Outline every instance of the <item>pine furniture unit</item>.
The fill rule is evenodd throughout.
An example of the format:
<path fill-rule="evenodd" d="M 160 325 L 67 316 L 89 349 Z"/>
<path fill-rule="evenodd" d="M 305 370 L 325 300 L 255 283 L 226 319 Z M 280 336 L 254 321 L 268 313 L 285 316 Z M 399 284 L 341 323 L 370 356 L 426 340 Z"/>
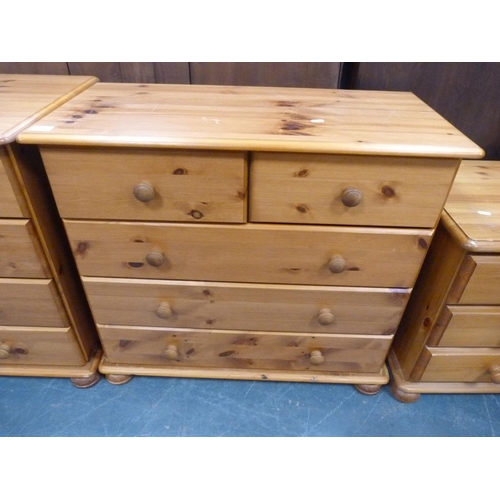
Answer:
<path fill-rule="evenodd" d="M 394 343 L 390 358 L 390 364 L 393 374 L 391 385 L 395 397 L 403 401 L 415 401 L 421 393 L 500 393 L 500 385 L 500 162 L 471 160 L 462 162 L 443 212 L 439 226 Z"/>
<path fill-rule="evenodd" d="M 26 127 L 34 124 L 45 115 L 98 81 L 91 77 L 23 75 L 0 75 L 0 375 L 69 377 L 77 387 L 88 387 L 96 383 L 100 377 L 97 367 L 100 360 L 99 340 L 62 225 L 54 204 L 38 153 L 34 147 L 22 147 L 15 143 L 16 136 Z"/>
<path fill-rule="evenodd" d="M 353 383 L 363 392 L 374 393 L 389 381 L 385 359 L 432 236 L 461 157 L 481 157 L 481 150 L 412 94 L 305 89 L 98 83 L 21 135 L 20 143 L 38 144 L 100 334 L 105 354 L 99 368 L 112 383 L 123 383 L 135 374 L 146 375 Z"/>

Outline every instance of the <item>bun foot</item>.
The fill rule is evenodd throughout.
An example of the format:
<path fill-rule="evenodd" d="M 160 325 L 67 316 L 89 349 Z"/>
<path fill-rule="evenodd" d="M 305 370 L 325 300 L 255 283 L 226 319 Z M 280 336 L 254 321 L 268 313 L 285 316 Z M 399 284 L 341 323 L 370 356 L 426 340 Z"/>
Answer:
<path fill-rule="evenodd" d="M 420 398 L 420 394 L 414 393 L 410 393 L 406 392 L 396 385 L 397 384 L 392 379 L 390 385 L 391 392 L 394 398 L 399 401 L 405 403 L 411 403 L 416 402 Z"/>
<path fill-rule="evenodd" d="M 84 389 L 85 388 L 89 388 L 97 384 L 101 378 L 101 376 L 99 372 L 94 372 L 94 373 L 89 376 L 90 377 L 78 378 L 71 378 L 71 381 L 74 386 L 78 388 Z"/>
<path fill-rule="evenodd" d="M 374 395 L 378 393 L 381 389 L 382 387 L 381 385 L 363 384 L 355 384 L 354 387 L 361 393 L 367 395 Z"/>
<path fill-rule="evenodd" d="M 111 384 L 116 385 L 121 385 L 125 384 L 130 381 L 133 377 L 133 375 L 111 374 L 106 374 L 105 376 L 107 381 Z"/>

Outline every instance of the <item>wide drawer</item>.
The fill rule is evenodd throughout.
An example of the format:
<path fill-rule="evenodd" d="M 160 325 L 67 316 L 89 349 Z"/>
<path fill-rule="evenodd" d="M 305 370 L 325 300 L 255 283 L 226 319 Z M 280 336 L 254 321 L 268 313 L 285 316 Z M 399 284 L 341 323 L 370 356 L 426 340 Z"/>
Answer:
<path fill-rule="evenodd" d="M 16 196 L 14 192 L 9 178 L 10 168 L 6 150 L 0 145 L 0 217 L 23 217 L 22 211 L 18 203 Z"/>
<path fill-rule="evenodd" d="M 447 323 L 446 328 L 439 342 L 439 346 L 448 347 L 500 347 L 500 306 L 496 307 L 492 306 L 447 306 L 443 311 L 440 319 L 437 323 Z"/>
<path fill-rule="evenodd" d="M 330 333 L 394 334 L 410 293 L 408 289 L 393 289 L 242 284 L 230 283 L 148 280 L 112 279 L 84 277 L 83 281 L 96 323 L 103 324 L 192 328 L 240 329 L 271 331 Z"/>
<path fill-rule="evenodd" d="M 496 255 L 470 255 L 469 253 L 466 257 L 458 273 L 452 288 L 447 303 L 471 304 L 483 304 L 500 305 L 500 256 Z"/>
<path fill-rule="evenodd" d="M 0 277 L 29 278 L 43 278 L 52 276 L 50 271 L 32 223 L 30 220 L 22 219 L 0 219 Z"/>
<path fill-rule="evenodd" d="M 253 224 L 228 226 L 217 225 L 176 224 L 64 221 L 81 275 L 90 276 L 123 277 L 216 281 L 253 282 L 408 288 L 412 287 L 433 231 L 362 228 L 263 225 Z"/>
<path fill-rule="evenodd" d="M 430 356 L 430 360 L 421 379 L 422 382 L 492 382 L 492 370 L 497 374 L 500 370 L 500 349 L 486 348 L 471 348 L 467 349 L 453 348 L 426 348 Z"/>
<path fill-rule="evenodd" d="M 383 336 L 321 335 L 237 331 L 201 330 L 107 326 L 98 325 L 101 338 L 108 360 L 113 363 L 202 367 L 270 369 L 289 370 L 304 370 L 334 372 L 378 373 L 382 367 L 393 337 Z"/>
<path fill-rule="evenodd" d="M 53 328 L 7 327 L 0 326 L 0 366 L 13 364 L 34 365 L 83 365 L 85 362 L 72 328 Z"/>
<path fill-rule="evenodd" d="M 17 279 L 1 278 L 0 283 L 0 325 L 21 326 L 60 327 L 65 327 L 69 324 L 55 286 L 52 280 L 46 279 Z"/>
<path fill-rule="evenodd" d="M 250 167 L 250 220 L 254 222 L 270 222 L 411 227 L 434 227 L 444 204 L 458 165 L 456 160 L 379 157 L 344 155 L 253 153 Z"/>
<path fill-rule="evenodd" d="M 95 149 L 91 148 L 61 149 L 44 147 L 41 151 L 43 159 L 60 212 L 63 217 L 93 219 L 217 222 L 245 223 L 247 208 L 247 175 L 245 154 L 241 152 L 191 151 L 135 149 Z"/>

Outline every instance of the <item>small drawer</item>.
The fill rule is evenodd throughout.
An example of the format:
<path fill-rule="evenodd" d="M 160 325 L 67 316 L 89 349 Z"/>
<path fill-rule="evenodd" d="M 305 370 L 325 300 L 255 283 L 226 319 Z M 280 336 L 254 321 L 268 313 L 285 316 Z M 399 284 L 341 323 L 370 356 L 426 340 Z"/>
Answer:
<path fill-rule="evenodd" d="M 330 224 L 405 227 L 434 227 L 440 214 L 458 165 L 456 160 L 449 160 L 339 155 L 254 153 L 250 165 L 250 222 L 261 222 L 313 224 Z"/>
<path fill-rule="evenodd" d="M 48 279 L 17 279 L 1 278 L 0 283 L 0 325 L 19 326 L 60 327 L 70 326 L 53 281 Z"/>
<path fill-rule="evenodd" d="M 33 224 L 30 220 L 22 219 L 0 219 L 0 277 L 27 278 L 43 278 L 50 277 L 51 274 L 39 241 L 34 229 Z"/>
<path fill-rule="evenodd" d="M 439 346 L 446 347 L 500 347 L 500 306 L 448 306 L 444 308 L 438 323 L 447 325 L 443 333 L 439 342 Z"/>
<path fill-rule="evenodd" d="M 421 230 L 288 226 L 256 224 L 236 225 L 178 224 L 64 221 L 80 273 L 87 276 L 123 277 L 188 280 L 355 286 L 367 286 L 405 288 L 412 287 L 425 254 L 432 231 Z"/>
<path fill-rule="evenodd" d="M 447 302 L 451 304 L 492 305 L 500 305 L 500 256 L 496 255 L 486 255 L 468 254 L 465 259 L 450 290 Z"/>
<path fill-rule="evenodd" d="M 108 360 L 112 363 L 118 363 L 163 366 L 162 365 L 193 367 L 244 368 L 289 370 L 305 370 L 335 372 L 378 373 L 382 367 L 393 337 L 380 336 L 320 335 L 238 331 L 198 330 L 104 326 L 98 325 L 100 334 Z"/>
<path fill-rule="evenodd" d="M 11 174 L 10 163 L 5 149 L 0 145 L 0 217 L 16 218 L 25 216 L 20 208 L 9 178 Z"/>
<path fill-rule="evenodd" d="M 410 293 L 408 289 L 395 289 L 241 284 L 232 283 L 115 279 L 84 277 L 83 281 L 96 323 L 103 324 L 190 328 L 242 329 L 272 331 L 392 335 L 395 331 Z"/>
<path fill-rule="evenodd" d="M 80 149 L 63 148 L 59 149 L 44 147 L 41 151 L 45 166 L 60 213 L 66 218 L 124 220 L 218 222 L 241 223 L 246 221 L 247 205 L 247 180 L 246 155 L 241 152 L 227 152 L 142 149 Z"/>
<path fill-rule="evenodd" d="M 0 367 L 7 365 L 84 365 L 85 361 L 72 328 L 44 328 L 22 327 L 6 327 L 0 326 Z"/>
<path fill-rule="evenodd" d="M 427 353 L 430 357 L 430 359 L 420 381 L 423 382 L 491 382 L 500 383 L 500 349 L 480 348 L 426 348 Z"/>

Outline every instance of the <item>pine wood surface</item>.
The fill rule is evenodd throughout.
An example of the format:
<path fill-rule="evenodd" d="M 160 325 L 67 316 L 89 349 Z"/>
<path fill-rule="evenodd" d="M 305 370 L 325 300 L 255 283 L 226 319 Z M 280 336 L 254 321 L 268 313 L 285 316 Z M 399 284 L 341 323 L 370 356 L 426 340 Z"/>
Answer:
<path fill-rule="evenodd" d="M 339 372 L 378 373 L 384 361 L 392 340 L 392 336 L 332 335 L 313 335 L 306 333 L 259 332 L 187 329 L 127 327 L 99 325 L 99 330 L 108 360 L 114 363 L 143 365 L 234 368 L 252 369 L 305 370 Z M 320 351 L 324 359 L 323 363 L 315 365 L 310 362 L 313 351 Z M 174 359 L 169 359 L 164 352 L 170 347 L 178 354 Z"/>
<path fill-rule="evenodd" d="M 51 272 L 42 249 L 32 222 L 28 219 L 0 219 L 0 277 L 27 278 L 47 278 L 51 277 Z"/>
<path fill-rule="evenodd" d="M 0 359 L 0 368 L 10 364 L 47 365 L 73 365 L 80 366 L 86 364 L 80 348 L 73 332 L 71 328 L 12 327 L 0 326 L 0 342 L 9 345 L 11 351 L 7 359 Z"/>
<path fill-rule="evenodd" d="M 435 227 L 436 216 L 440 213 L 458 167 L 457 160 L 374 157 L 298 154 L 256 153 L 251 156 L 250 190 L 250 221 L 257 222 L 334 224 L 354 225 L 414 227 Z M 354 207 L 346 207 L 342 202 L 342 193 L 348 187 L 354 187 L 362 192 L 362 202 Z M 432 183 L 423 181 L 432 178 Z"/>
<path fill-rule="evenodd" d="M 0 217 L 15 218 L 23 217 L 27 218 L 31 217 L 26 201 L 18 182 L 9 157 L 9 149 L 5 146 L 0 146 Z"/>
<path fill-rule="evenodd" d="M 494 306 L 447 306 L 450 316 L 446 329 L 440 339 L 439 346 L 444 347 L 500 347 L 500 305 Z"/>
<path fill-rule="evenodd" d="M 327 333 L 372 334 L 394 335 L 395 331 L 410 293 L 408 289 L 361 288 L 339 287 L 260 285 L 240 283 L 115 279 L 82 277 L 96 323 L 103 324 L 191 328 L 246 329 L 252 330 Z M 320 324 L 319 315 L 326 308 L 334 317 L 332 324 Z M 161 304 L 168 304 L 172 316 L 165 318 L 158 317 L 156 313 Z"/>
<path fill-rule="evenodd" d="M 75 218 L 123 220 L 159 220 L 211 222 L 247 222 L 247 178 L 246 155 L 239 152 L 187 151 L 126 149 L 111 149 L 41 148 L 42 157 L 62 217 Z M 154 190 L 154 198 L 147 203 L 134 198 L 134 187 L 146 181 Z"/>
<path fill-rule="evenodd" d="M 6 144 L 12 142 L 21 131 L 87 88 L 97 81 L 96 77 L 59 75 L 33 75 L 11 74 L 0 74 L 0 144 Z"/>
<path fill-rule="evenodd" d="M 19 141 L 23 143 L 44 144 L 99 145 L 222 149 L 308 152 L 466 158 L 481 158 L 484 152 L 455 128 L 412 94 L 406 93 L 291 88 L 128 84 L 98 83 L 20 135 Z"/>
<path fill-rule="evenodd" d="M 459 243 L 466 249 L 473 252 L 500 252 L 500 200 L 498 194 L 500 190 L 500 161 L 479 161 L 465 160 L 462 161 L 445 206 L 446 213 L 444 217 L 444 221 L 453 233 Z"/>
<path fill-rule="evenodd" d="M 302 284 L 412 288 L 433 232 L 429 230 L 374 228 L 249 224 L 243 225 L 179 224 L 71 221 L 66 220 L 65 225 L 80 274 L 90 276 L 216 281 L 229 281 L 286 284 Z M 346 272 L 332 273 L 328 268 L 329 261 L 337 254 L 342 255 L 346 262 Z M 153 252 L 163 255 L 164 263 L 158 267 L 150 266 L 145 259 Z"/>
<path fill-rule="evenodd" d="M 0 298 L 1 302 L 0 319 L 2 325 L 23 326 L 68 327 L 67 319 L 55 286 L 52 280 L 46 279 L 24 279 L 0 278 Z"/>

